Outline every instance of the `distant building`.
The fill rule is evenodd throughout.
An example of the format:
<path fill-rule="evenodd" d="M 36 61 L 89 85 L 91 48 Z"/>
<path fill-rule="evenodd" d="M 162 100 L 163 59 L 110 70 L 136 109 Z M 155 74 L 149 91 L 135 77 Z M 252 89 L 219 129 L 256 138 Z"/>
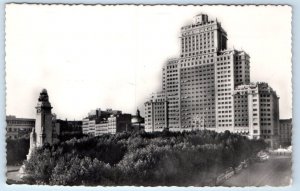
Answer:
<path fill-rule="evenodd" d="M 89 118 L 86 118 L 82 119 L 82 133 L 84 134 L 88 134 L 89 132 L 89 127 L 88 129 L 89 125 Z"/>
<path fill-rule="evenodd" d="M 78 135 L 82 134 L 82 121 L 75 121 L 77 120 L 69 121 L 66 119 L 67 120 L 55 119 L 54 122 L 56 127 L 57 133 L 59 136 L 70 135 Z"/>
<path fill-rule="evenodd" d="M 6 121 L 7 125 L 6 130 L 6 138 L 12 139 L 16 139 L 24 137 L 29 138 L 30 133 L 35 126 L 35 119 L 25 118 L 17 118 L 16 116 L 8 115 L 10 116 L 6 116 Z"/>
<path fill-rule="evenodd" d="M 108 133 L 113 134 L 119 133 L 122 132 L 126 132 L 131 131 L 131 114 L 119 114 L 115 115 L 111 115 L 108 119 Z"/>
<path fill-rule="evenodd" d="M 95 124 L 95 136 L 98 136 L 104 134 L 108 134 L 109 132 L 108 128 L 109 126 L 108 121 L 106 120 L 102 120 L 104 121 L 101 121 L 97 124 Z"/>
<path fill-rule="evenodd" d="M 121 111 L 117 110 L 108 109 L 103 111 L 100 109 L 96 109 L 88 113 L 88 117 L 84 118 L 82 121 L 82 130 L 83 134 L 98 136 L 104 134 L 113 134 L 121 132 L 130 131 L 132 131 L 131 120 L 132 117 L 131 114 L 123 114 Z"/>
<path fill-rule="evenodd" d="M 281 146 L 283 147 L 290 146 L 292 142 L 292 119 L 282 119 L 278 122 L 280 122 L 279 129 L 279 141 Z"/>
<path fill-rule="evenodd" d="M 152 94 L 152 95 L 150 99 L 144 104 L 145 106 L 145 131 L 149 132 L 158 131 L 163 131 L 163 129 L 168 128 L 168 102 L 164 93 L 162 92 L 158 92 L 160 93 Z"/>
<path fill-rule="evenodd" d="M 29 136 L 32 130 L 35 126 L 35 119 L 27 118 L 17 118 L 16 116 L 10 115 L 6 117 L 6 121 L 7 125 L 6 132 L 6 138 L 13 139 L 25 138 L 29 138 Z M 55 114 L 52 114 L 52 121 L 53 131 L 55 131 L 56 136 L 71 135 L 75 135 L 82 134 L 82 121 L 70 121 L 58 119 L 57 120 Z"/>

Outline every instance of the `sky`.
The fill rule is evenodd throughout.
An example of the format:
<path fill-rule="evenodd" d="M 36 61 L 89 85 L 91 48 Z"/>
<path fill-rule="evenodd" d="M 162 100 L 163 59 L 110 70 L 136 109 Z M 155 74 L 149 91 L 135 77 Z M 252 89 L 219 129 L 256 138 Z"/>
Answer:
<path fill-rule="evenodd" d="M 161 89 L 162 75 L 162 68 L 168 59 L 179 57 L 180 51 L 180 27 L 191 23 L 194 16 L 200 13 L 208 14 L 209 18 L 218 20 L 227 32 L 228 38 L 228 47 L 246 51 L 250 56 L 250 76 L 252 82 L 267 82 L 277 93 L 280 98 L 280 119 L 292 118 L 292 93 L 291 32 L 291 7 L 285 6 L 153 6 L 122 6 L 46 5 L 6 4 L 6 21 L 5 25 L 6 39 L 6 114 L 31 118 L 35 118 L 35 108 L 39 94 L 43 88 L 48 90 L 49 98 L 53 108 L 52 112 L 62 119 L 79 120 L 86 116 L 90 110 L 98 108 L 104 109 L 111 108 L 134 114 L 138 107 L 144 113 L 143 105 L 148 95 Z"/>

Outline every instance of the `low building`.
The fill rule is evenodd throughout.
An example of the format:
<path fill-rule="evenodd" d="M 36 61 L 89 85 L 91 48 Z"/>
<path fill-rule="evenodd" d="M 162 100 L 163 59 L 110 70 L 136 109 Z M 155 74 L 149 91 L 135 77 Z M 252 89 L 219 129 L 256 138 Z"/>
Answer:
<path fill-rule="evenodd" d="M 83 119 L 82 120 L 82 133 L 84 134 L 88 134 L 89 130 L 89 118 L 85 118 Z"/>
<path fill-rule="evenodd" d="M 88 135 L 95 135 L 95 130 L 96 120 L 89 120 L 88 127 Z"/>
<path fill-rule="evenodd" d="M 98 136 L 103 134 L 107 134 L 109 133 L 108 129 L 108 125 L 109 125 L 107 121 L 107 120 L 103 121 L 99 121 L 101 122 L 97 124 L 95 126 L 95 136 Z"/>
<path fill-rule="evenodd" d="M 280 122 L 279 129 L 279 136 L 280 146 L 284 147 L 289 146 L 291 145 L 292 141 L 292 119 L 282 119 L 278 122 Z"/>
<path fill-rule="evenodd" d="M 132 130 L 131 122 L 132 116 L 131 118 L 131 114 L 121 114 L 123 113 L 119 110 L 115 110 L 109 109 L 103 111 L 100 109 L 96 109 L 88 113 L 88 117 L 84 118 L 82 124 L 82 130 L 83 134 L 91 135 L 94 136 L 98 136 L 104 134 L 113 134 L 121 132 L 130 131 Z"/>
<path fill-rule="evenodd" d="M 116 115 L 111 115 L 108 119 L 108 133 L 113 134 L 114 134 L 122 132 L 127 132 L 131 130 L 131 114 L 120 114 Z"/>
<path fill-rule="evenodd" d="M 35 126 L 35 119 L 27 118 L 17 118 L 16 116 L 8 115 L 10 116 L 6 116 L 7 128 L 6 127 L 7 131 L 6 137 L 12 139 L 16 139 L 24 137 L 25 138 L 29 138 L 30 133 Z M 82 121 L 72 121 L 57 119 L 55 114 L 52 114 L 52 124 L 53 134 L 54 138 L 58 138 L 57 136 L 71 135 L 75 135 L 82 134 Z"/>
<path fill-rule="evenodd" d="M 12 139 L 16 139 L 24 137 L 29 138 L 30 133 L 35 126 L 35 119 L 27 118 L 17 118 L 16 116 L 8 115 L 10 116 L 6 116 L 6 121 L 7 125 L 6 130 L 6 138 Z"/>
<path fill-rule="evenodd" d="M 82 121 L 72 120 L 74 121 L 69 121 L 66 119 L 67 120 L 56 119 L 55 122 L 56 129 L 59 136 L 70 135 L 78 135 L 82 134 Z"/>

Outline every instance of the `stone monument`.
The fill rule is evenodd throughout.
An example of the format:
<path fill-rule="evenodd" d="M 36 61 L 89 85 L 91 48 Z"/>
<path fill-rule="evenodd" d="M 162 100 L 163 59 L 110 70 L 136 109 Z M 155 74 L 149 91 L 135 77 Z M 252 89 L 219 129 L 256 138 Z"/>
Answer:
<path fill-rule="evenodd" d="M 55 142 L 59 140 L 57 140 L 55 135 L 55 130 L 52 121 L 52 116 L 51 109 L 52 109 L 51 105 L 49 101 L 49 97 L 46 89 L 43 89 L 40 94 L 36 108 L 36 117 L 35 126 L 30 134 L 30 145 L 29 152 L 27 156 L 28 161 L 31 157 L 33 152 L 36 148 L 41 147 L 45 144 L 47 143 L 51 145 Z M 20 177 L 24 177 L 25 173 L 25 167 L 23 164 L 19 171 L 21 175 L 20 176 Z"/>

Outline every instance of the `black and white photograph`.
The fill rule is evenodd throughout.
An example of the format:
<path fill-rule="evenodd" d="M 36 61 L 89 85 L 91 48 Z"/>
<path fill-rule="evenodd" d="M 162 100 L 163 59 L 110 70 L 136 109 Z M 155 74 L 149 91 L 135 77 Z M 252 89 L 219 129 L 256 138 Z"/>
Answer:
<path fill-rule="evenodd" d="M 6 94 L 6 184 L 78 186 L 115 186 L 240 187 L 286 187 L 293 185 L 292 154 L 293 149 L 292 132 L 293 125 L 292 93 L 292 7 L 288 5 L 140 5 L 29 4 L 7 3 L 5 7 L 5 72 Z"/>

